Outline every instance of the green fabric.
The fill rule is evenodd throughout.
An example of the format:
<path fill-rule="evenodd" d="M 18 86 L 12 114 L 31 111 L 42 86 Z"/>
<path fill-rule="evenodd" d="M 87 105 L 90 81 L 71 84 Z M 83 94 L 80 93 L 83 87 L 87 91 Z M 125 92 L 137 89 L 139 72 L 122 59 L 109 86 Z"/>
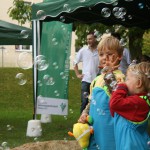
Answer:
<path fill-rule="evenodd" d="M 41 81 L 43 85 L 42 86 L 38 86 L 38 95 L 42 95 L 44 97 L 48 97 L 62 99 L 67 99 L 68 97 L 68 79 L 69 75 L 70 59 L 69 61 L 70 54 L 71 38 L 72 28 L 72 24 L 65 24 L 58 22 L 43 22 L 42 27 L 41 38 L 41 42 L 40 55 L 44 55 L 47 59 L 47 60 L 49 64 L 49 68 L 43 71 L 38 71 L 38 81 Z M 44 75 L 48 75 L 53 78 L 54 84 L 52 85 L 46 85 L 46 84 L 43 79 Z"/>
<path fill-rule="evenodd" d="M 32 45 L 32 30 L 28 28 L 17 25 L 10 23 L 0 20 L 0 45 Z M 26 33 L 26 35 L 24 35 L 20 32 L 25 31 Z"/>
<path fill-rule="evenodd" d="M 60 17 L 61 19 L 62 15 L 65 19 L 64 23 L 72 23 L 75 21 L 79 21 L 88 24 L 95 23 L 97 22 L 102 23 L 108 25 L 120 24 L 127 27 L 139 27 L 145 29 L 146 29 L 150 28 L 150 2 L 147 0 L 136 1 L 136 0 L 132 1 L 118 0 L 45 0 L 44 2 L 35 4 L 32 5 L 32 19 L 35 20 L 44 20 L 42 16 L 42 19 L 39 16 L 43 15 L 45 19 L 46 18 L 44 21 L 52 21 L 56 20 L 57 21 L 61 21 Z M 119 7 L 125 8 L 126 12 L 124 19 L 116 18 L 113 14 L 113 8 L 115 7 Z M 111 16 L 107 17 L 102 16 L 101 12 L 103 8 L 107 8 L 110 10 Z"/>

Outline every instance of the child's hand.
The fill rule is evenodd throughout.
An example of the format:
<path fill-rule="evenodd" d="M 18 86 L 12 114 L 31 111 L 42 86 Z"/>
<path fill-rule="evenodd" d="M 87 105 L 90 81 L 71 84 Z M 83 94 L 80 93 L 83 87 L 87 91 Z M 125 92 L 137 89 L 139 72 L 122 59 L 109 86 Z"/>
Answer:
<path fill-rule="evenodd" d="M 114 54 L 110 55 L 112 56 L 107 55 L 106 60 L 106 66 L 108 66 L 112 68 L 112 70 L 114 70 L 118 68 L 120 63 L 121 58 L 117 56 Z"/>
<path fill-rule="evenodd" d="M 87 113 L 83 113 L 83 115 L 82 113 L 79 119 L 78 118 L 78 123 L 86 123 L 87 122 L 87 118 L 88 114 Z"/>

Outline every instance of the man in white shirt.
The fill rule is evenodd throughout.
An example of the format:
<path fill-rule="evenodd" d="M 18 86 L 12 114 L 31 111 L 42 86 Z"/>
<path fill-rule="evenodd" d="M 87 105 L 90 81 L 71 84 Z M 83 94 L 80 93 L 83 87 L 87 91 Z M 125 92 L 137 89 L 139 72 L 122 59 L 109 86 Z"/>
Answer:
<path fill-rule="evenodd" d="M 90 85 L 93 80 L 97 75 L 99 71 L 99 67 L 98 69 L 99 63 L 99 57 L 97 47 L 97 43 L 96 38 L 93 33 L 89 33 L 87 36 L 87 42 L 88 46 L 87 47 L 85 46 L 80 49 L 76 56 L 76 59 L 74 61 L 74 67 L 75 73 L 77 77 L 78 78 L 82 80 L 81 85 L 81 108 L 80 112 L 82 113 L 82 112 L 88 103 L 88 96 L 90 92 Z M 79 63 L 82 62 L 82 73 L 81 75 L 78 69 L 78 63 Z"/>

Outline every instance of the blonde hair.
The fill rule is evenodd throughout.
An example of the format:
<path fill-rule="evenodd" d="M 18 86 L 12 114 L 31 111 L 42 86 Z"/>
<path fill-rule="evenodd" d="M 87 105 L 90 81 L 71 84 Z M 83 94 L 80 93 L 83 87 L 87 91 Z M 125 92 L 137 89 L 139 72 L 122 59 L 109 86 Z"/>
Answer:
<path fill-rule="evenodd" d="M 143 85 L 144 88 L 146 92 L 150 92 L 150 63 L 148 62 L 141 62 L 141 63 L 129 66 L 127 70 L 128 71 L 129 71 L 137 75 L 138 78 L 142 81 Z"/>
<path fill-rule="evenodd" d="M 106 34 L 102 36 L 100 41 L 98 45 L 98 50 L 99 52 L 103 50 L 101 49 L 108 48 L 110 50 L 117 51 L 118 55 L 121 56 L 122 56 L 123 51 L 123 47 L 121 45 L 119 41 L 116 37 L 110 35 L 110 34 Z"/>

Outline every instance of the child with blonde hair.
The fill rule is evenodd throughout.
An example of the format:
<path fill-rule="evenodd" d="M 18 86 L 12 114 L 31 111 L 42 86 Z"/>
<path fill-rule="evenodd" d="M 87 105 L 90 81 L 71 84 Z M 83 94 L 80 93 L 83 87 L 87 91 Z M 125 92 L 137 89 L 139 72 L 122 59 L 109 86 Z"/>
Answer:
<path fill-rule="evenodd" d="M 150 112 L 150 63 L 146 62 L 141 63 L 129 66 L 127 73 L 125 82 L 117 85 L 117 90 L 112 93 L 110 101 L 110 107 L 111 113 L 114 118 L 114 129 L 116 145 L 116 150 L 148 150 L 148 141 L 149 137 L 147 132 L 148 124 L 148 119 Z"/>
<path fill-rule="evenodd" d="M 93 120 L 93 124 L 92 125 L 94 130 L 94 134 L 91 136 L 89 145 L 88 150 L 95 150 L 99 149 L 104 150 L 115 150 L 114 128 L 113 119 L 110 113 L 109 104 L 110 97 L 111 93 L 111 89 L 107 83 L 106 81 L 106 77 L 115 78 L 115 80 L 119 81 L 124 81 L 124 75 L 118 68 L 120 61 L 120 60 L 122 56 L 123 48 L 120 44 L 118 39 L 110 35 L 104 36 L 103 36 L 98 45 L 98 49 L 100 62 L 100 66 L 102 70 L 101 75 L 97 76 L 92 82 L 90 87 L 90 91 L 89 102 L 87 106 L 82 113 L 78 121 L 78 122 L 82 123 L 86 123 L 86 118 L 89 114 L 91 116 Z"/>

